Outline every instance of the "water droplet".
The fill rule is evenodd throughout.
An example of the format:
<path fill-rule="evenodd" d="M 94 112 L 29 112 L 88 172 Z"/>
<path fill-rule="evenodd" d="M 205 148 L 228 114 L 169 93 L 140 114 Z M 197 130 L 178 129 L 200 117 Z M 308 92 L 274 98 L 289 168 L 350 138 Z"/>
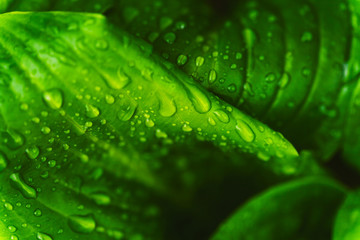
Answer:
<path fill-rule="evenodd" d="M 239 52 L 237 52 L 235 56 L 236 59 L 238 60 L 242 59 L 242 54 Z"/>
<path fill-rule="evenodd" d="M 255 139 L 255 134 L 250 126 L 245 121 L 241 120 L 237 120 L 236 125 L 236 127 L 235 127 L 238 134 L 245 142 L 249 142 L 249 143 L 254 141 Z"/>
<path fill-rule="evenodd" d="M 46 135 L 50 133 L 51 131 L 51 129 L 50 128 L 45 126 L 46 127 L 42 127 L 41 130 L 41 132 Z"/>
<path fill-rule="evenodd" d="M 19 240 L 19 238 L 15 235 L 12 234 L 10 237 L 10 240 Z"/>
<path fill-rule="evenodd" d="M 36 236 L 38 240 L 53 240 L 53 238 L 49 235 L 44 233 L 38 232 Z"/>
<path fill-rule="evenodd" d="M 193 129 L 190 127 L 191 126 L 185 123 L 182 127 L 182 130 L 185 132 L 191 132 Z"/>
<path fill-rule="evenodd" d="M 276 79 L 276 75 L 275 74 L 271 72 L 272 73 L 268 73 L 265 77 L 265 81 L 269 83 L 274 82 Z"/>
<path fill-rule="evenodd" d="M 145 121 L 145 125 L 150 128 L 153 127 L 154 127 L 155 123 L 150 119 L 148 117 Z"/>
<path fill-rule="evenodd" d="M 211 117 L 208 118 L 208 122 L 211 126 L 215 126 L 216 124 L 215 120 Z"/>
<path fill-rule="evenodd" d="M 190 84 L 185 84 L 186 86 L 186 91 L 188 96 L 190 100 L 194 106 L 195 110 L 200 113 L 204 113 L 208 112 L 211 108 L 211 103 L 207 95 L 201 90 L 197 86 Z"/>
<path fill-rule="evenodd" d="M 11 129 L 8 129 L 7 132 L 0 132 L 0 141 L 2 141 L 9 149 L 14 150 L 18 149 L 23 146 L 25 142 L 25 138 L 19 133 L 15 130 Z"/>
<path fill-rule="evenodd" d="M 118 79 L 116 80 L 117 79 L 109 81 L 108 82 L 109 86 L 114 89 L 118 90 L 123 88 L 130 83 L 130 78 L 125 72 L 123 69 L 124 68 L 119 67 L 117 71 L 117 75 Z"/>
<path fill-rule="evenodd" d="M 13 233 L 17 231 L 17 228 L 15 226 L 11 225 L 9 226 L 8 227 L 9 232 Z"/>
<path fill-rule="evenodd" d="M 170 33 L 166 33 L 164 36 L 164 41 L 168 43 L 169 44 L 173 44 L 176 39 L 176 35 L 172 32 L 168 32 Z"/>
<path fill-rule="evenodd" d="M 138 105 L 136 102 L 132 101 L 129 99 L 121 99 L 122 102 L 119 108 L 120 108 L 117 114 L 118 119 L 122 121 L 126 121 L 130 120 L 135 113 L 136 110 Z"/>
<path fill-rule="evenodd" d="M 34 188 L 26 184 L 22 179 L 19 174 L 20 173 L 14 173 L 10 175 L 10 180 L 11 180 L 14 187 L 15 188 L 19 191 L 20 191 L 24 198 L 31 199 L 35 199 L 37 196 L 37 194 Z"/>
<path fill-rule="evenodd" d="M 42 211 L 39 209 L 35 209 L 34 214 L 34 216 L 39 217 L 43 216 L 42 215 Z"/>
<path fill-rule="evenodd" d="M 178 56 L 177 60 L 177 64 L 180 66 L 182 66 L 186 64 L 187 63 L 188 57 L 186 55 L 182 55 L 182 54 Z"/>
<path fill-rule="evenodd" d="M 62 107 L 63 103 L 63 94 L 61 90 L 57 89 L 51 89 L 43 93 L 43 98 L 48 107 L 52 108 L 53 109 L 59 109 Z"/>
<path fill-rule="evenodd" d="M 100 110 L 96 107 L 92 105 L 88 104 L 84 107 L 86 107 L 86 116 L 89 118 L 95 118 L 99 116 L 100 114 Z"/>
<path fill-rule="evenodd" d="M 96 226 L 95 220 L 94 219 L 92 215 L 73 215 L 69 217 L 68 222 L 69 227 L 75 232 L 80 233 L 90 233 L 95 230 Z"/>
<path fill-rule="evenodd" d="M 111 201 L 110 197 L 108 195 L 101 193 L 93 193 L 90 195 L 92 199 L 97 203 L 95 204 L 102 205 L 109 205 Z"/>
<path fill-rule="evenodd" d="M 105 97 L 105 99 L 106 103 L 111 105 L 112 104 L 115 102 L 115 98 L 111 95 L 107 94 Z"/>
<path fill-rule="evenodd" d="M 235 84 L 230 84 L 227 88 L 228 91 L 232 93 L 236 91 L 236 87 Z"/>
<path fill-rule="evenodd" d="M 259 152 L 258 151 L 257 156 L 260 160 L 265 161 L 265 162 L 270 160 L 271 156 L 264 152 Z"/>
<path fill-rule="evenodd" d="M 228 123 L 230 120 L 229 115 L 224 111 L 220 109 L 221 110 L 217 110 L 212 113 L 220 120 L 220 121 L 224 123 Z"/>
<path fill-rule="evenodd" d="M 176 105 L 174 100 L 169 98 L 168 96 L 159 94 L 161 95 L 158 96 L 159 102 L 159 114 L 164 117 L 170 117 L 174 115 L 176 113 L 177 109 Z"/>
<path fill-rule="evenodd" d="M 7 210 L 12 211 L 14 207 L 13 206 L 11 203 L 6 202 L 5 201 L 4 206 Z"/>
<path fill-rule="evenodd" d="M 211 84 L 215 82 L 217 78 L 217 74 L 215 70 L 213 68 L 211 71 L 210 69 L 209 76 L 209 83 Z"/>
<path fill-rule="evenodd" d="M 205 59 L 201 56 L 198 56 L 195 61 L 196 67 L 201 67 L 204 63 Z"/>
<path fill-rule="evenodd" d="M 27 148 L 26 148 L 25 152 L 26 152 L 28 157 L 31 159 L 36 159 L 39 155 L 40 151 L 38 147 L 34 145 L 31 146 Z"/>
<path fill-rule="evenodd" d="M 5 157 L 5 155 L 0 152 L 0 172 L 4 170 L 7 166 L 7 161 Z"/>

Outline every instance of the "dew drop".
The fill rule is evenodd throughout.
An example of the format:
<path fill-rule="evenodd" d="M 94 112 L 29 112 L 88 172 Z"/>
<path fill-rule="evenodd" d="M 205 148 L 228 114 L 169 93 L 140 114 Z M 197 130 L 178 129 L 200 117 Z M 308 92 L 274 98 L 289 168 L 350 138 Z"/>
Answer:
<path fill-rule="evenodd" d="M 100 39 L 96 41 L 95 44 L 95 48 L 101 50 L 105 51 L 106 50 L 108 49 L 109 45 L 107 41 L 108 40 L 102 39 Z"/>
<path fill-rule="evenodd" d="M 115 102 L 115 98 L 111 95 L 107 94 L 105 97 L 105 99 L 106 103 L 111 105 L 112 104 Z"/>
<path fill-rule="evenodd" d="M 211 71 L 210 69 L 209 76 L 209 83 L 211 84 L 215 82 L 217 78 L 217 74 L 215 70 L 213 68 Z"/>
<path fill-rule="evenodd" d="M 43 98 L 47 106 L 53 109 L 59 109 L 62 107 L 63 103 L 63 94 L 61 90 L 57 89 L 51 89 L 43 93 Z"/>
<path fill-rule="evenodd" d="M 92 199 L 97 203 L 95 204 L 102 205 L 109 205 L 111 201 L 111 199 L 108 195 L 101 193 L 93 193 L 90 195 Z"/>
<path fill-rule="evenodd" d="M 47 234 L 40 232 L 38 232 L 36 236 L 38 240 L 53 240 L 53 238 Z"/>
<path fill-rule="evenodd" d="M 173 44 L 176 39 L 176 35 L 172 32 L 168 32 L 170 33 L 166 33 L 164 36 L 164 41 L 168 43 L 169 44 Z"/>
<path fill-rule="evenodd" d="M 38 147 L 34 145 L 31 146 L 27 148 L 26 149 L 25 151 L 27 155 L 30 159 L 36 159 L 39 155 L 40 151 Z"/>
<path fill-rule="evenodd" d="M 208 112 L 211 108 L 211 103 L 207 95 L 200 90 L 201 89 L 196 86 L 191 84 L 186 84 L 186 91 L 188 96 L 190 100 L 194 106 L 195 110 L 200 113 L 204 113 Z"/>
<path fill-rule="evenodd" d="M 148 128 L 154 127 L 155 123 L 153 122 L 154 121 L 149 118 L 148 117 L 145 121 L 145 123 L 146 127 L 150 127 Z"/>
<path fill-rule="evenodd" d="M 190 127 L 191 126 L 185 123 L 182 127 L 182 130 L 185 132 L 191 132 L 193 129 Z"/>
<path fill-rule="evenodd" d="M 227 88 L 228 91 L 232 93 L 236 91 L 236 87 L 235 84 L 230 84 Z"/>
<path fill-rule="evenodd" d="M 176 113 L 177 109 L 176 105 L 174 100 L 169 98 L 168 96 L 164 95 L 160 95 L 158 96 L 159 102 L 159 114 L 164 117 L 170 117 L 174 115 Z"/>
<path fill-rule="evenodd" d="M 86 107 L 86 116 L 89 118 L 95 118 L 99 116 L 100 114 L 100 110 L 96 107 L 90 104 L 88 104 L 84 107 Z"/>
<path fill-rule="evenodd" d="M 195 61 L 196 67 L 201 67 L 204 63 L 205 59 L 201 56 L 198 56 Z"/>
<path fill-rule="evenodd" d="M 8 227 L 9 232 L 13 233 L 17 231 L 17 228 L 15 226 L 11 225 L 9 226 Z"/>
<path fill-rule="evenodd" d="M 254 141 L 255 139 L 255 134 L 252 129 L 245 121 L 241 120 L 237 120 L 236 124 L 237 123 L 235 127 L 238 134 L 244 141 L 249 143 Z"/>
<path fill-rule="evenodd" d="M 265 81 L 269 83 L 274 82 L 276 79 L 276 75 L 275 74 L 271 72 L 272 73 L 268 73 L 265 77 Z"/>
<path fill-rule="evenodd" d="M 182 55 L 182 54 L 178 56 L 177 60 L 177 64 L 180 66 L 182 66 L 186 64 L 187 63 L 188 57 L 186 55 Z"/>
<path fill-rule="evenodd" d="M 6 202 L 5 204 L 4 202 L 4 206 L 7 210 L 12 211 L 14 207 L 13 206 L 11 203 Z"/>
<path fill-rule="evenodd" d="M 68 220 L 68 224 L 71 229 L 75 232 L 80 233 L 90 233 L 94 231 L 96 227 L 96 224 L 93 216 L 91 215 L 71 215 Z"/>
<path fill-rule="evenodd" d="M 207 121 L 208 121 L 208 122 L 211 126 L 215 126 L 216 124 L 215 120 L 211 117 L 209 117 Z"/>
<path fill-rule="evenodd" d="M 218 118 L 221 122 L 225 123 L 228 123 L 230 120 L 229 116 L 225 111 L 221 110 L 217 110 L 212 113 L 217 117 L 217 120 Z"/>
<path fill-rule="evenodd" d="M 51 129 L 50 128 L 45 126 L 46 127 L 42 127 L 41 130 L 41 132 L 46 135 L 50 133 L 51 131 Z"/>
<path fill-rule="evenodd" d="M 42 211 L 39 209 L 35 209 L 34 214 L 33 212 L 34 216 L 39 217 L 43 216 L 42 215 Z"/>
<path fill-rule="evenodd" d="M 122 121 L 127 121 L 131 119 L 135 113 L 136 110 L 138 105 L 137 104 L 137 103 L 132 101 L 128 99 L 124 104 L 121 104 L 120 108 L 117 114 L 118 119 Z"/>
<path fill-rule="evenodd" d="M 19 173 L 14 173 L 10 175 L 10 180 L 11 180 L 14 187 L 15 188 L 19 191 L 20 191 L 24 198 L 31 199 L 35 199 L 37 196 L 37 194 L 34 188 L 26 184 L 20 176 Z"/>
<path fill-rule="evenodd" d="M 301 41 L 304 42 L 310 42 L 311 41 L 313 36 L 312 35 L 310 32 L 304 32 L 301 38 Z"/>
<path fill-rule="evenodd" d="M 2 141 L 9 149 L 14 150 L 18 149 L 23 146 L 25 142 L 25 138 L 19 133 L 15 130 L 11 129 L 9 129 L 5 132 L 0 132 L 0 141 Z"/>

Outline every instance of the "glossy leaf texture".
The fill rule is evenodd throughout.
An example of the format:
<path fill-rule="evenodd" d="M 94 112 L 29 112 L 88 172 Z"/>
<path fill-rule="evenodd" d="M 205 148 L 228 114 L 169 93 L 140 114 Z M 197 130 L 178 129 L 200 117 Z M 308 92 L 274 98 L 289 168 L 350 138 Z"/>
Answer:
<path fill-rule="evenodd" d="M 158 6 L 152 0 L 140 4 L 123 1 L 119 8 L 111 11 L 108 15 L 111 21 L 130 32 L 152 43 L 154 50 L 173 63 L 208 89 L 235 106 L 280 131 L 302 149 L 313 149 L 328 153 L 327 160 L 338 149 L 342 138 L 345 114 L 342 107 L 349 104 L 348 97 L 341 94 L 348 88 L 344 84 L 356 71 L 356 51 L 357 41 L 353 36 L 357 30 L 352 20 L 354 9 L 348 1 L 284 1 L 250 0 L 241 2 L 224 16 L 212 9 L 215 13 L 198 14 L 199 9 L 203 9 L 201 0 L 199 5 L 190 8 L 187 1 L 182 1 L 183 11 L 178 11 L 179 7 L 170 8 L 173 4 L 157 0 Z M 330 133 L 322 130 L 326 125 L 335 127 Z M 131 10 L 127 11 L 121 6 L 131 6 Z M 133 13 L 130 19 L 129 12 Z M 171 41 L 166 37 L 172 37 Z M 176 28 L 181 25 L 182 29 Z M 185 16 L 180 14 L 186 12 Z M 334 17 L 337 21 L 333 22 Z"/>
<path fill-rule="evenodd" d="M 1 176 L 3 184 L 1 190 L 4 216 L 1 232 L 10 237 L 38 235 L 40 239 L 52 238 L 75 239 L 133 238 L 158 239 L 162 234 L 161 225 L 165 224 L 158 198 L 180 205 L 184 203 L 185 194 L 173 190 L 172 181 L 165 181 L 167 174 L 163 171 L 156 171 L 162 163 L 156 161 L 161 152 L 177 144 L 190 144 L 202 141 L 218 146 L 225 151 L 234 150 L 237 154 L 237 163 L 244 164 L 243 159 L 254 161 L 258 172 L 264 167 L 278 175 L 296 175 L 300 161 L 293 146 L 280 134 L 209 93 L 189 77 L 153 53 L 150 45 L 124 32 L 114 29 L 101 15 L 65 13 L 16 13 L 1 14 L 0 60 L 1 72 L 0 91 Z M 165 146 L 156 156 L 151 150 L 159 150 L 159 146 Z"/>
<path fill-rule="evenodd" d="M 224 239 L 234 240 L 239 239 L 250 240 L 254 239 L 261 240 L 267 240 L 274 239 L 279 240 L 296 239 L 330 239 L 332 226 L 337 209 L 341 204 L 346 195 L 345 190 L 341 186 L 329 179 L 315 178 L 303 178 L 274 187 L 260 195 L 252 199 L 241 207 L 226 221 L 222 224 L 212 238 L 213 240 Z"/>

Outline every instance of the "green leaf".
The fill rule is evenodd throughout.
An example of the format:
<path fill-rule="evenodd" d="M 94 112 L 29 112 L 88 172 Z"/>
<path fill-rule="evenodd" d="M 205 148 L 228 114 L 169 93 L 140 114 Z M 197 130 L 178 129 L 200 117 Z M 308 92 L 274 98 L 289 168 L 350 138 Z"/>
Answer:
<path fill-rule="evenodd" d="M 331 180 L 318 178 L 304 178 L 277 186 L 258 196 L 252 199 L 238 210 L 221 226 L 215 234 L 212 239 L 239 239 L 249 240 L 251 239 L 264 240 L 277 239 L 275 240 L 300 239 L 330 239 L 333 218 L 337 209 L 345 196 L 345 192 L 343 188 Z"/>
<path fill-rule="evenodd" d="M 158 161 L 163 151 L 184 142 L 191 144 L 204 141 L 238 153 L 235 162 L 244 163 L 243 158 L 257 162 L 254 166 L 263 165 L 279 175 L 294 175 L 299 162 L 296 150 L 278 133 L 207 92 L 190 78 L 154 54 L 150 45 L 122 31 L 118 31 L 108 24 L 103 16 L 94 14 L 48 13 L 16 13 L 0 14 L 2 33 L 0 39 L 0 143 L 1 189 L 0 196 L 3 203 L 1 233 L 9 238 L 24 237 L 78 239 L 130 238 L 158 239 L 163 235 L 164 213 L 158 198 L 180 205 L 186 201 L 187 195 L 173 189 L 173 182 L 165 182 L 167 172 L 156 171 L 162 163 Z"/>
<path fill-rule="evenodd" d="M 360 235 L 360 196 L 358 190 L 357 192 L 351 193 L 346 199 L 339 210 L 337 215 L 333 232 L 333 240 L 354 240 L 359 239 Z"/>

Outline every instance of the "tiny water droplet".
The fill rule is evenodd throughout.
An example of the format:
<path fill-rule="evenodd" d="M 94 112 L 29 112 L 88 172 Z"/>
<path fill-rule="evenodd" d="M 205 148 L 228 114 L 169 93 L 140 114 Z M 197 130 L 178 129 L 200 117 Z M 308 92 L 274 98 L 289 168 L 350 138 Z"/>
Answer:
<path fill-rule="evenodd" d="M 84 107 L 86 107 L 86 116 L 89 118 L 95 118 L 99 116 L 100 114 L 100 110 L 96 107 L 90 104 L 88 104 Z"/>
<path fill-rule="evenodd" d="M 238 134 L 244 141 L 249 143 L 254 141 L 255 139 L 255 134 L 250 126 L 245 121 L 241 120 L 237 120 L 236 125 L 235 127 Z"/>
<path fill-rule="evenodd" d="M 305 67 L 302 69 L 302 74 L 304 77 L 308 77 L 311 73 L 311 70 L 309 68 Z"/>
<path fill-rule="evenodd" d="M 211 126 L 215 126 L 216 124 L 215 120 L 211 117 L 208 118 L 208 122 Z"/>
<path fill-rule="evenodd" d="M 35 209 L 34 214 L 34 216 L 39 217 L 43 216 L 42 215 L 42 211 L 39 209 Z"/>
<path fill-rule="evenodd" d="M 25 152 L 27 153 L 27 156 L 31 159 L 36 159 L 39 155 L 40 151 L 38 147 L 34 145 L 31 145 L 33 146 L 28 146 L 30 147 L 26 148 Z"/>
<path fill-rule="evenodd" d="M 115 102 L 115 98 L 111 95 L 108 94 L 105 96 L 105 100 L 107 104 L 113 104 Z"/>
<path fill-rule="evenodd" d="M 59 89 L 52 89 L 45 91 L 43 95 L 43 98 L 47 106 L 51 108 L 56 110 L 61 108 L 63 104 L 63 94 L 61 90 Z"/>
<path fill-rule="evenodd" d="M 154 121 L 148 118 L 145 120 L 145 125 L 150 128 L 153 127 L 154 127 L 155 123 L 153 122 Z"/>
<path fill-rule="evenodd" d="M 230 84 L 227 88 L 228 91 L 232 93 L 236 91 L 236 87 L 235 84 Z"/>
<path fill-rule="evenodd" d="M 304 32 L 301 38 L 301 41 L 304 42 L 310 42 L 312 39 L 312 34 L 309 32 Z"/>
<path fill-rule="evenodd" d="M 100 39 L 96 41 L 95 44 L 95 48 L 100 50 L 104 50 L 103 51 L 108 49 L 109 45 L 108 41 L 104 39 Z"/>
<path fill-rule="evenodd" d="M 93 216 L 89 214 L 90 215 L 71 215 L 68 220 L 68 224 L 71 229 L 75 232 L 80 233 L 84 233 L 84 234 L 93 232 L 94 231 L 96 227 L 96 223 Z"/>
<path fill-rule="evenodd" d="M 19 173 L 14 173 L 10 175 L 10 180 L 11 180 L 14 187 L 15 188 L 19 191 L 20 191 L 24 198 L 31 199 L 35 199 L 37 196 L 37 194 L 34 188 L 26 184 L 20 176 Z"/>
<path fill-rule="evenodd" d="M 111 201 L 111 199 L 108 195 L 101 193 L 93 193 L 90 195 L 92 199 L 97 203 L 95 204 L 102 205 L 109 205 Z"/>
<path fill-rule="evenodd" d="M 50 128 L 45 126 L 46 127 L 42 127 L 41 130 L 41 132 L 46 135 L 50 133 L 51 131 L 51 129 Z"/>

